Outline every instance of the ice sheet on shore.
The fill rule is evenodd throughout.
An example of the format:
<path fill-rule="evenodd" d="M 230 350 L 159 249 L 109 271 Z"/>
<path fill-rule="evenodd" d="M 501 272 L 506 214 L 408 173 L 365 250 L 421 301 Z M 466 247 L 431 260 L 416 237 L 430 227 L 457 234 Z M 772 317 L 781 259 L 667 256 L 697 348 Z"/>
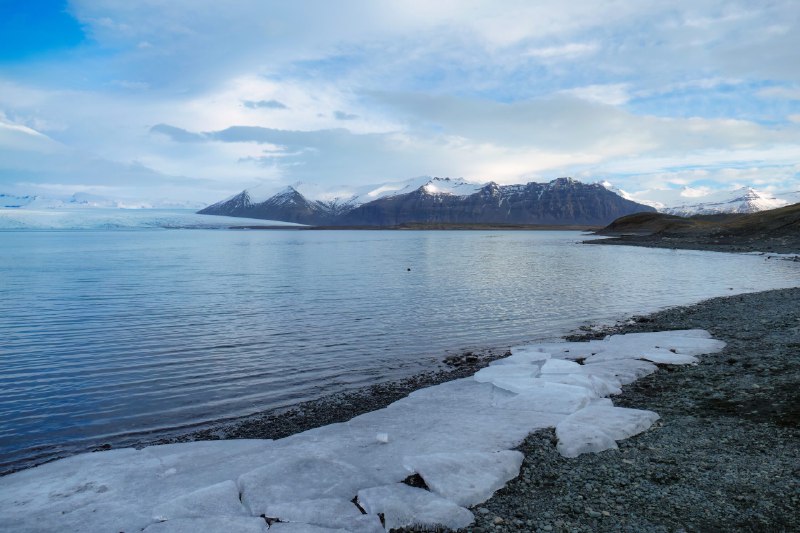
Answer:
<path fill-rule="evenodd" d="M 725 345 L 702 331 L 692 330 L 615 336 L 585 343 L 551 343 L 516 347 L 506 362 L 495 364 L 472 376 L 417 391 L 385 408 L 361 415 L 346 423 L 331 424 L 275 441 L 263 440 L 208 441 L 106 451 L 75 456 L 0 478 L 0 530 L 22 532 L 67 530 L 93 531 L 230 531 L 233 523 L 240 531 L 267 531 L 262 515 L 282 521 L 271 524 L 276 531 L 374 531 L 380 524 L 376 513 L 383 513 L 387 528 L 410 524 L 457 528 L 470 524 L 473 515 L 464 507 L 484 500 L 518 474 L 521 456 L 512 450 L 533 430 L 555 426 L 559 452 L 568 457 L 615 448 L 616 442 L 649 428 L 658 415 L 648 411 L 616 408 L 605 396 L 658 368 L 646 358 L 688 364 L 701 354 L 717 351 Z M 416 472 L 426 481 L 431 491 L 410 487 L 399 482 Z M 350 503 L 356 495 L 366 514 Z"/>

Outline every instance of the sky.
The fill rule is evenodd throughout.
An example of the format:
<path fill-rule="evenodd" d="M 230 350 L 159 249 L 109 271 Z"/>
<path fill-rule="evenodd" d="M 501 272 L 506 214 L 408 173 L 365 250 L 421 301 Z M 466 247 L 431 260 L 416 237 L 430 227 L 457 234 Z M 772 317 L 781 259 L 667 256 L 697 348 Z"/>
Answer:
<path fill-rule="evenodd" d="M 608 181 L 638 198 L 658 201 L 750 186 L 772 193 L 800 190 L 800 5 L 797 1 L 509 0 L 339 0 L 226 0 L 0 0 L 0 194 L 66 195 L 79 192 L 117 198 L 213 202 L 257 184 L 277 187 L 299 181 L 326 185 L 383 183 L 427 175 L 510 184 L 570 176 L 585 182 Z"/>

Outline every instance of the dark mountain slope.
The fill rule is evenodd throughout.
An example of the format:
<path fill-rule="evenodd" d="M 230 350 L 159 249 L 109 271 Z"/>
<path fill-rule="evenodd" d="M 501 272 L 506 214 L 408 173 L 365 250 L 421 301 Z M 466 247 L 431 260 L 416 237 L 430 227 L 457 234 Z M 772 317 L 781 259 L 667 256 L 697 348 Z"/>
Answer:
<path fill-rule="evenodd" d="M 202 210 L 201 214 L 225 215 L 295 222 L 312 225 L 345 226 L 394 226 L 413 223 L 424 224 L 527 224 L 550 225 L 586 225 L 601 226 L 623 215 L 643 211 L 654 211 L 653 208 L 627 200 L 598 184 L 585 184 L 570 178 L 560 178 L 547 183 L 533 183 L 503 186 L 490 182 L 471 194 L 460 195 L 437 191 L 437 187 L 424 185 L 408 193 L 390 195 L 362 204 L 334 201 L 327 202 L 310 200 L 291 187 L 260 203 L 253 203 L 247 191 Z M 440 185 L 444 181 L 434 177 Z"/>
<path fill-rule="evenodd" d="M 624 244 L 645 246 L 730 251 L 757 251 L 787 253 L 800 253 L 800 203 L 772 210 L 744 214 L 697 216 L 687 218 L 655 213 L 637 214 L 619 218 L 597 233 L 603 235 L 615 235 L 619 238 L 590 242 L 598 244 Z"/>

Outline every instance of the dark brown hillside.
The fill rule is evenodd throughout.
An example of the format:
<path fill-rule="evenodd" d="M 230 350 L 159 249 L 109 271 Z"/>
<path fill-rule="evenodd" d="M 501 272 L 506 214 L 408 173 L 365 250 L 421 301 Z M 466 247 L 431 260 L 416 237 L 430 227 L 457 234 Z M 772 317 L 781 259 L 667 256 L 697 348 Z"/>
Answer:
<path fill-rule="evenodd" d="M 601 235 L 617 236 L 617 238 L 591 242 L 597 244 L 619 244 L 660 247 L 700 249 L 724 251 L 758 251 L 782 253 L 800 253 L 800 203 L 777 209 L 747 214 L 696 216 L 687 218 L 657 213 L 639 213 L 619 218 L 597 233 Z"/>

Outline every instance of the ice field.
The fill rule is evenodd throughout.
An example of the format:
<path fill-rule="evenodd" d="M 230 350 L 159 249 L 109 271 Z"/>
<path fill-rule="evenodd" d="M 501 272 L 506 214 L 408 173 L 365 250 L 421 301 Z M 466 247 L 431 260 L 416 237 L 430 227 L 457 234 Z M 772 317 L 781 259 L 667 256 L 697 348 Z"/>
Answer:
<path fill-rule="evenodd" d="M 36 209 L 25 208 L 5 209 L 0 208 L 0 230 L 94 230 L 125 229 L 129 230 L 158 228 L 171 229 L 223 229 L 233 227 L 275 227 L 279 226 L 296 227 L 301 225 L 286 222 L 232 217 L 201 215 L 187 209 L 132 209 L 86 208 Z"/>
<path fill-rule="evenodd" d="M 431 527 L 462 528 L 474 521 L 469 507 L 484 501 L 518 474 L 524 456 L 513 449 L 532 431 L 555 426 L 559 452 L 567 457 L 617 448 L 616 442 L 648 429 L 659 416 L 654 412 L 614 407 L 608 396 L 619 393 L 620 387 L 657 370 L 656 364 L 692 364 L 699 355 L 720 351 L 725 345 L 701 329 L 611 336 L 601 341 L 536 344 L 512 348 L 512 355 L 496 362 L 470 377 L 419 390 L 383 409 L 361 415 L 347 422 L 320 427 L 279 440 L 237 440 L 196 442 L 114 450 L 78 455 L 0 478 L 0 530 L 20 532 L 60 531 L 103 532 L 112 531 L 181 532 L 378 532 L 412 524 Z M 412 487 L 401 482 L 411 474 L 418 473 L 430 490 Z"/>

